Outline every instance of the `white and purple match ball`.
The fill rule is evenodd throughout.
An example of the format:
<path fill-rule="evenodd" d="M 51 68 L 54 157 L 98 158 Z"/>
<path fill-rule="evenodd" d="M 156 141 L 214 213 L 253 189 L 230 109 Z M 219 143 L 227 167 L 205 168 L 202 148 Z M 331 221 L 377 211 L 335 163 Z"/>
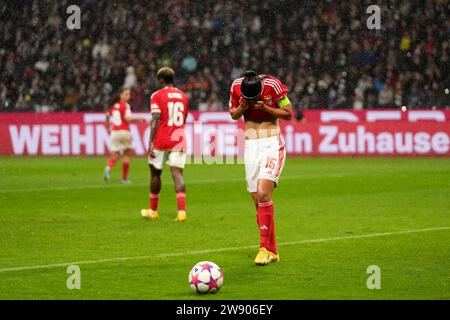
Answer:
<path fill-rule="evenodd" d="M 189 283 L 192 290 L 197 293 L 214 293 L 218 291 L 221 287 L 223 283 L 224 276 L 222 271 L 218 265 L 212 262 L 207 261 L 203 261 L 196 264 L 191 270 L 189 274 Z"/>

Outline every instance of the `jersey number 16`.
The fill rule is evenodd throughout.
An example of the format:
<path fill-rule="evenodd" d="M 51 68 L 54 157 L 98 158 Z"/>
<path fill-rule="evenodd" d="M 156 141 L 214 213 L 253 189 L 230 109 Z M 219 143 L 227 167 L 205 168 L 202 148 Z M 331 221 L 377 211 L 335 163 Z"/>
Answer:
<path fill-rule="evenodd" d="M 168 105 L 168 113 L 169 111 L 168 120 L 168 126 L 176 126 L 178 127 L 183 125 L 184 121 L 184 113 L 185 107 L 183 103 L 181 102 L 169 102 Z"/>

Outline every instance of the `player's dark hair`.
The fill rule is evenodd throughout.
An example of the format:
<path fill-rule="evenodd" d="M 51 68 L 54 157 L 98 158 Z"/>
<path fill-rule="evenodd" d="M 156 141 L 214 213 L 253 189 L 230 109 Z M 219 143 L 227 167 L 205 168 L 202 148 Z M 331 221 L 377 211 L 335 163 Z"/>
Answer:
<path fill-rule="evenodd" d="M 116 103 L 120 101 L 121 97 L 120 97 L 124 91 L 129 90 L 131 89 L 124 87 L 122 87 L 118 92 L 107 101 L 108 107 L 109 107 Z"/>
<path fill-rule="evenodd" d="M 254 71 L 252 70 L 248 70 L 243 73 L 243 75 L 244 79 L 242 80 L 241 87 L 241 92 L 244 99 L 249 100 L 253 100 L 257 98 L 258 98 L 261 93 L 262 89 L 262 85 L 260 76 Z"/>
<path fill-rule="evenodd" d="M 163 67 L 157 71 L 157 78 L 160 79 L 162 79 L 165 83 L 169 84 L 173 84 L 174 80 L 175 73 L 173 69 L 169 67 Z"/>

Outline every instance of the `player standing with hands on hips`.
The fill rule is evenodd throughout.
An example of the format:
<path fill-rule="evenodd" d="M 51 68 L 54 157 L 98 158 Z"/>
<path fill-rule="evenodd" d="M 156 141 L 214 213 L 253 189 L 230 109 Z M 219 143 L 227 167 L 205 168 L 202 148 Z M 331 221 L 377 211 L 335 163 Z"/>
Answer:
<path fill-rule="evenodd" d="M 158 202 L 161 185 L 161 174 L 166 161 L 170 168 L 175 187 L 178 210 L 176 221 L 186 221 L 185 187 L 183 176 L 183 170 L 186 162 L 185 143 L 185 132 L 184 127 L 188 111 L 188 98 L 183 92 L 173 86 L 175 73 L 170 67 L 164 67 L 157 71 L 157 79 L 158 85 L 161 89 L 152 94 L 150 104 L 152 117 L 150 137 L 148 153 L 148 158 L 151 175 L 150 182 L 150 197 L 149 195 L 150 209 L 141 209 L 141 215 L 150 219 L 158 219 Z"/>
<path fill-rule="evenodd" d="M 279 262 L 280 259 L 276 245 L 274 217 L 274 205 L 272 201 L 272 194 L 276 186 L 285 162 L 286 154 L 285 145 L 279 125 L 279 118 L 287 120 L 291 119 L 292 106 L 287 95 L 288 91 L 281 81 L 271 75 L 259 75 L 251 70 L 244 72 L 243 77 L 236 79 L 232 84 L 230 93 L 229 111 L 234 121 L 244 116 L 245 124 L 245 148 L 244 157 L 247 189 L 251 194 L 257 210 L 257 221 L 260 232 L 260 248 L 255 260 L 256 265 L 266 265 L 272 262 Z"/>

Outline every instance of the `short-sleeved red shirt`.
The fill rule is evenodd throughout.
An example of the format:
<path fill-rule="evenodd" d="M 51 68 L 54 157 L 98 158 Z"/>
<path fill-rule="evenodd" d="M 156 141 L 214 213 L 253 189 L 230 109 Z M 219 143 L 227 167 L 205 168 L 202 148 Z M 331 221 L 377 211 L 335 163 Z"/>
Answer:
<path fill-rule="evenodd" d="M 151 97 L 150 105 L 151 113 L 160 113 L 160 124 L 153 141 L 154 148 L 162 150 L 185 150 L 185 132 L 184 128 L 189 106 L 188 103 L 188 98 L 182 90 L 171 86 L 168 86 L 155 92 Z"/>
<path fill-rule="evenodd" d="M 278 79 L 269 75 L 260 75 L 263 87 L 260 99 L 266 104 L 273 108 L 278 108 L 278 101 L 287 95 L 288 90 L 284 84 Z M 241 87 L 243 76 L 233 81 L 230 92 L 229 109 L 231 110 L 239 107 L 239 101 L 242 96 Z M 273 118 L 270 114 L 262 110 L 254 109 L 250 106 L 244 113 L 244 121 L 253 121 L 258 122 L 269 121 Z"/>
<path fill-rule="evenodd" d="M 107 112 L 107 116 L 111 117 L 111 125 L 112 123 L 111 129 L 112 131 L 123 130 L 129 130 L 129 124 L 125 118 L 131 116 L 131 108 L 129 104 L 125 102 L 117 102 L 111 106 Z"/>

